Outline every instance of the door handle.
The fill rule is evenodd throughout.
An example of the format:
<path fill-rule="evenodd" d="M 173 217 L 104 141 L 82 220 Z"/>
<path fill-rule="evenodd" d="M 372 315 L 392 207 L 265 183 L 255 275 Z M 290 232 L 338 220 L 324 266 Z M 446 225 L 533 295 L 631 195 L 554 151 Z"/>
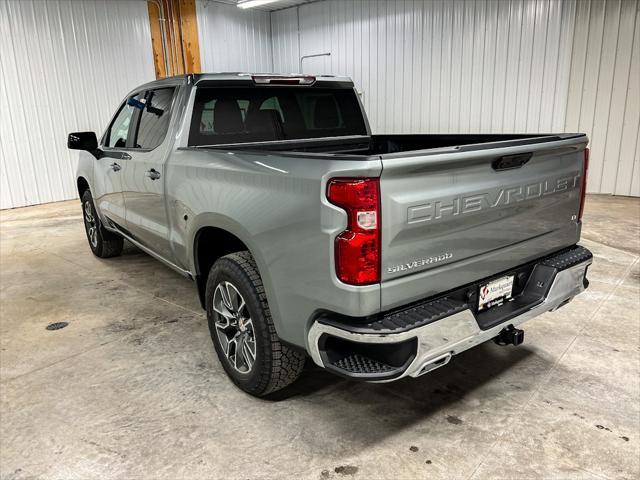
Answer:
<path fill-rule="evenodd" d="M 131 155 L 125 152 L 122 152 L 121 155 L 121 159 L 126 160 L 130 160 L 132 158 Z"/>
<path fill-rule="evenodd" d="M 493 161 L 492 164 L 493 169 L 497 171 L 504 170 L 515 169 L 521 167 L 529 161 L 533 155 L 533 152 L 521 153 L 523 154 L 508 155 L 501 157 Z"/>
<path fill-rule="evenodd" d="M 120 171 L 121 170 L 121 166 L 115 162 L 111 164 L 110 167 L 114 172 Z"/>
<path fill-rule="evenodd" d="M 152 168 L 152 169 L 149 170 L 145 172 L 145 176 L 151 179 L 152 180 L 156 180 L 160 178 L 161 176 L 160 172 L 159 172 Z"/>

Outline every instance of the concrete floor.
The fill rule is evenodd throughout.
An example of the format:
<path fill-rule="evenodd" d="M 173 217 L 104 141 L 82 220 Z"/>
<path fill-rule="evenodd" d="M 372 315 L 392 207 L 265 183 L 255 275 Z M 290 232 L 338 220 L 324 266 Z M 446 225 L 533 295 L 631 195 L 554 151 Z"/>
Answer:
<path fill-rule="evenodd" d="M 132 247 L 119 259 L 95 259 L 87 246 L 77 201 L 0 212 L 0 478 L 5 479 L 38 478 L 289 478 L 332 479 L 417 478 L 639 478 L 640 469 L 640 199 L 593 197 L 588 199 L 583 243 L 595 253 L 588 291 L 560 311 L 540 317 L 527 324 L 525 345 L 517 348 L 485 344 L 454 358 L 450 365 L 420 379 L 380 385 L 347 382 L 310 366 L 286 401 L 257 400 L 240 392 L 227 380 L 215 356 L 193 284 Z M 47 323 L 69 321 L 67 328 L 53 332 L 45 330 Z"/>

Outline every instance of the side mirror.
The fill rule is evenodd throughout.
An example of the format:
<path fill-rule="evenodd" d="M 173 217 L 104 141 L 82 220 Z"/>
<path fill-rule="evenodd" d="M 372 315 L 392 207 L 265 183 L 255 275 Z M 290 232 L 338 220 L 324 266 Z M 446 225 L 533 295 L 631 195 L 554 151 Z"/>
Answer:
<path fill-rule="evenodd" d="M 68 138 L 67 147 L 70 149 L 78 150 L 95 151 L 98 147 L 98 143 L 96 135 L 94 132 L 76 132 L 68 134 Z"/>

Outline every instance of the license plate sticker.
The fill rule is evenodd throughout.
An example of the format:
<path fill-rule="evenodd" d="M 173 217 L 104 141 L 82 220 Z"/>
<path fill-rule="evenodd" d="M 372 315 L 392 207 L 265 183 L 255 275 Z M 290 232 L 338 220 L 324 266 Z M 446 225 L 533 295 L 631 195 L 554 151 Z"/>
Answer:
<path fill-rule="evenodd" d="M 479 292 L 478 311 L 482 311 L 495 306 L 501 305 L 506 301 L 510 299 L 512 295 L 514 276 L 510 275 L 498 279 L 485 284 L 480 285 Z"/>

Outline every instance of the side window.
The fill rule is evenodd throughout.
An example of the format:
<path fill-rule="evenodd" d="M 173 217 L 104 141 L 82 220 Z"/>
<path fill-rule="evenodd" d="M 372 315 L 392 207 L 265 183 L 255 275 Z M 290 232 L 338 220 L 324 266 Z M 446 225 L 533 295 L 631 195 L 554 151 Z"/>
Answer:
<path fill-rule="evenodd" d="M 138 127 L 135 148 L 153 149 L 160 145 L 166 136 L 171 116 L 171 105 L 175 88 L 164 88 L 148 91 L 145 100 Z"/>
<path fill-rule="evenodd" d="M 243 121 L 246 120 L 247 112 L 250 104 L 249 100 L 244 100 L 239 99 L 237 102 L 241 110 Z"/>
<path fill-rule="evenodd" d="M 119 112 L 111 124 L 108 131 L 105 136 L 104 147 L 125 148 L 127 145 L 128 134 L 131 121 L 136 108 L 130 104 L 131 98 L 127 102 L 122 105 Z"/>
<path fill-rule="evenodd" d="M 207 135 L 216 133 L 215 124 L 215 106 L 218 99 L 213 99 L 203 105 L 202 113 L 199 128 L 200 133 Z M 243 123 L 246 118 L 249 105 L 249 100 L 238 99 L 236 102 L 240 111 Z"/>
<path fill-rule="evenodd" d="M 305 122 L 306 128 L 311 130 L 334 129 L 344 128 L 345 126 L 341 113 L 340 108 L 334 96 L 330 94 L 320 94 L 316 95 L 310 94 L 303 96 L 299 96 L 300 105 Z"/>
<path fill-rule="evenodd" d="M 214 110 L 215 104 L 217 100 L 214 99 L 204 104 L 200 123 L 199 127 L 200 133 L 207 134 L 212 134 L 215 132 L 213 124 Z"/>
<path fill-rule="evenodd" d="M 259 110 L 273 110 L 279 112 L 280 122 L 284 121 L 284 116 L 278 98 L 276 96 L 265 99 L 260 106 Z"/>

